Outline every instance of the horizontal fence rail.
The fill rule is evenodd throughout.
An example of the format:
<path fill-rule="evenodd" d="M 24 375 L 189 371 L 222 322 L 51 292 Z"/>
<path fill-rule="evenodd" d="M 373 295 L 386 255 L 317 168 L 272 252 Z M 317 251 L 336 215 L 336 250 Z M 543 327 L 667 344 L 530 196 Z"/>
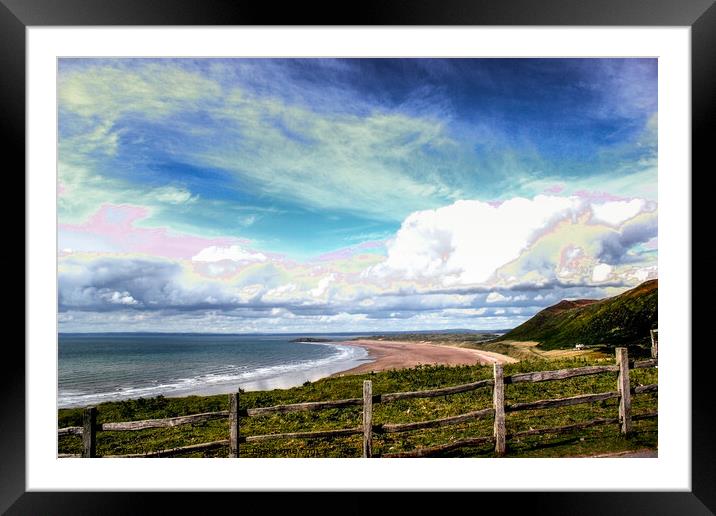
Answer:
<path fill-rule="evenodd" d="M 218 419 L 222 419 L 228 416 L 228 411 L 214 412 L 183 416 L 162 419 L 158 419 L 112 423 L 104 423 L 98 426 L 98 430 L 105 431 L 135 431 L 153 428 L 166 428 L 189 424 L 194 424 Z"/>
<path fill-rule="evenodd" d="M 244 409 L 239 411 L 239 415 L 251 417 L 283 413 L 307 411 L 313 411 L 329 409 L 343 408 L 351 406 L 359 406 L 363 404 L 363 398 L 350 399 L 322 402 L 313 402 L 267 407 Z"/>
<path fill-rule="evenodd" d="M 517 438 L 537 435 L 550 434 L 555 434 L 568 433 L 576 430 L 594 427 L 604 425 L 619 424 L 619 418 L 602 418 L 580 423 L 556 427 L 533 429 L 517 432 L 512 432 L 508 434 L 508 438 Z"/>
<path fill-rule="evenodd" d="M 488 408 L 456 416 L 419 422 L 398 424 L 382 424 L 373 426 L 373 431 L 377 433 L 395 433 L 411 431 L 428 428 L 432 428 L 450 425 L 458 424 L 491 416 L 493 412 L 491 408 Z"/>
<path fill-rule="evenodd" d="M 576 368 L 558 370 L 520 373 L 505 377 L 505 384 L 512 384 L 526 382 L 537 382 L 558 380 L 576 377 L 600 374 L 607 372 L 618 372 L 618 366 L 590 366 L 586 367 Z"/>
<path fill-rule="evenodd" d="M 579 395 L 563 398 L 540 400 L 532 402 L 518 403 L 504 406 L 505 412 L 512 412 L 528 410 L 533 410 L 553 408 L 603 401 L 608 399 L 619 398 L 619 392 L 614 391 L 595 394 Z"/>
<path fill-rule="evenodd" d="M 658 367 L 657 359 L 634 361 L 628 359 L 626 348 L 617 348 L 617 361 L 616 365 L 592 366 L 557 370 L 520 373 L 504 376 L 501 365 L 495 364 L 492 378 L 460 385 L 429 390 L 376 394 L 372 394 L 371 380 L 364 380 L 364 397 L 339 400 L 299 403 L 266 407 L 239 409 L 239 393 L 230 394 L 230 410 L 211 412 L 167 418 L 122 422 L 96 423 L 96 407 L 87 407 L 83 417 L 83 425 L 58 429 L 58 436 L 78 435 L 83 437 L 83 457 L 96 457 L 96 431 L 134 431 L 157 428 L 167 428 L 228 418 L 230 425 L 229 439 L 137 454 L 113 455 L 108 457 L 164 457 L 211 450 L 229 446 L 229 457 L 239 457 L 239 444 L 281 439 L 310 439 L 343 437 L 363 434 L 363 457 L 372 457 L 372 435 L 399 433 L 458 424 L 493 417 L 495 422 L 492 436 L 463 439 L 441 445 L 421 448 L 405 452 L 381 454 L 381 458 L 425 457 L 465 447 L 494 443 L 496 455 L 505 455 L 507 439 L 546 434 L 557 434 L 604 425 L 620 425 L 623 435 L 631 432 L 631 421 L 657 418 L 658 412 L 631 415 L 631 395 L 658 392 L 658 384 L 629 387 L 629 369 Z M 372 405 L 408 399 L 437 397 L 473 391 L 483 387 L 493 387 L 493 406 L 459 415 L 410 423 L 372 423 Z M 363 420 L 361 426 L 341 429 L 242 436 L 239 431 L 239 418 L 298 412 L 345 408 L 354 406 L 363 406 Z M 564 426 L 507 433 L 504 414 L 522 411 L 549 409 L 604 401 L 609 399 L 620 399 L 618 417 L 596 419 Z M 618 373 L 617 390 L 606 392 L 509 404 L 505 403 L 505 386 L 518 383 L 554 381 L 613 372 Z M 78 457 L 72 454 L 58 454 L 58 457 Z"/>
<path fill-rule="evenodd" d="M 399 400 L 421 398 L 437 397 L 471 391 L 482 387 L 494 385 L 492 378 L 471 383 L 455 386 L 436 389 L 410 392 L 403 392 L 379 395 L 378 402 L 390 402 Z"/>
<path fill-rule="evenodd" d="M 125 458 L 142 457 L 170 457 L 176 455 L 187 453 L 207 451 L 224 447 L 229 444 L 229 440 L 221 440 L 212 442 L 185 446 L 163 450 L 137 454 L 113 455 L 111 457 Z"/>
<path fill-rule="evenodd" d="M 276 439 L 310 439 L 315 438 L 338 437 L 354 435 L 363 433 L 363 426 L 359 427 L 343 429 L 305 432 L 282 433 L 278 434 L 270 434 L 247 436 L 239 438 L 239 442 L 249 442 L 262 441 Z"/>

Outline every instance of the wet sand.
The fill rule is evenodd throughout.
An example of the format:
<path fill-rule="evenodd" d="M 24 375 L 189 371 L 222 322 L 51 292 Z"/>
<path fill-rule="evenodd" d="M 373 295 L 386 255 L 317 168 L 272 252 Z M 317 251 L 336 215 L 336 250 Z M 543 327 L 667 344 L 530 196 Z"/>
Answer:
<path fill-rule="evenodd" d="M 331 376 L 340 376 L 346 374 L 356 374 L 374 371 L 376 372 L 392 369 L 410 368 L 419 365 L 474 365 L 478 364 L 485 365 L 496 363 L 508 363 L 517 362 L 513 358 L 496 353 L 443 345 L 432 344 L 426 341 L 422 342 L 390 341 L 384 340 L 361 340 L 340 342 L 344 345 L 360 346 L 368 350 L 371 361 L 348 370 L 337 373 Z"/>

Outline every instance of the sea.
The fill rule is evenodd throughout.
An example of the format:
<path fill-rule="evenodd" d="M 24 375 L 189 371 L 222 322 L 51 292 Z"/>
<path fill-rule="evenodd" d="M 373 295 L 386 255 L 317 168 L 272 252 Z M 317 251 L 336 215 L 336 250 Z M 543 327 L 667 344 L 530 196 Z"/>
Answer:
<path fill-rule="evenodd" d="M 232 392 L 240 388 L 244 390 L 264 390 L 293 387 L 353 368 L 372 359 L 362 347 L 345 345 L 340 342 L 362 336 L 357 334 L 300 334 L 262 335 L 131 333 L 78 334 L 60 333 L 58 340 L 58 408 L 85 406 L 108 401 L 165 396 L 207 395 Z M 304 337 L 325 339 L 330 342 L 292 342 Z"/>

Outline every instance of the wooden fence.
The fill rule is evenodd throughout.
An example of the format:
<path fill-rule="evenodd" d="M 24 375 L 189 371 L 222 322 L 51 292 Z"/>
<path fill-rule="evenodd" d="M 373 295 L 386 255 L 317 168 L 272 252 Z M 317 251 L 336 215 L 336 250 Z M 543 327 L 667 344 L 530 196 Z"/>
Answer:
<path fill-rule="evenodd" d="M 633 362 L 629 360 L 626 348 L 616 348 L 616 365 L 592 366 L 558 370 L 521 373 L 505 376 L 501 363 L 493 366 L 493 378 L 460 385 L 430 390 L 373 395 L 371 380 L 363 381 L 363 397 L 331 401 L 301 403 L 258 408 L 240 409 L 240 393 L 229 394 L 229 410 L 168 418 L 126 422 L 112 422 L 97 424 L 97 409 L 89 406 L 83 413 L 83 427 L 66 427 L 58 430 L 58 436 L 75 434 L 83 437 L 83 451 L 80 457 L 96 457 L 97 431 L 134 431 L 152 428 L 163 428 L 227 418 L 229 422 L 229 439 L 139 454 L 113 455 L 109 457 L 164 457 L 225 447 L 229 446 L 229 457 L 239 457 L 240 444 L 275 439 L 302 439 L 339 437 L 363 434 L 362 457 L 374 457 L 372 444 L 373 434 L 388 434 L 457 424 L 490 417 L 494 419 L 493 435 L 489 436 L 468 438 L 437 446 L 421 448 L 407 452 L 385 454 L 381 457 L 424 457 L 463 447 L 494 443 L 497 456 L 505 455 L 509 439 L 542 434 L 558 434 L 603 425 L 619 424 L 622 435 L 631 432 L 633 420 L 655 418 L 658 412 L 631 415 L 631 395 L 658 391 L 657 383 L 630 388 L 629 375 L 630 368 L 643 368 L 656 367 L 658 363 L 656 359 Z M 435 397 L 467 392 L 492 386 L 493 407 L 444 418 L 417 422 L 394 424 L 386 423 L 375 425 L 372 421 L 373 405 L 408 399 Z M 333 430 L 242 436 L 240 432 L 240 418 L 282 413 L 342 408 L 362 405 L 362 426 Z M 507 433 L 505 414 L 512 412 L 570 406 L 619 398 L 618 417 L 597 419 L 571 425 Z M 617 390 L 613 391 L 521 403 L 505 404 L 505 385 L 525 382 L 543 382 L 599 374 L 608 372 L 617 372 Z M 60 457 L 78 457 L 61 453 Z"/>
<path fill-rule="evenodd" d="M 651 358 L 656 359 L 658 358 L 658 329 L 650 329 L 651 347 Z"/>

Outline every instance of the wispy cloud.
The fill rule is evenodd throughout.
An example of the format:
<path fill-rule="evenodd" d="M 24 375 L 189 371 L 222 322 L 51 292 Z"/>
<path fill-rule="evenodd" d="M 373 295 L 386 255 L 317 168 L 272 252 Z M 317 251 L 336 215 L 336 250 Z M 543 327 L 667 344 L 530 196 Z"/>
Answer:
<path fill-rule="evenodd" d="M 601 297 L 658 275 L 656 60 L 482 60 L 64 59 L 60 61 L 58 186 L 60 307 L 63 328 L 205 328 L 241 331 L 397 328 L 476 326 L 487 328 L 507 328 L 563 297 Z"/>

